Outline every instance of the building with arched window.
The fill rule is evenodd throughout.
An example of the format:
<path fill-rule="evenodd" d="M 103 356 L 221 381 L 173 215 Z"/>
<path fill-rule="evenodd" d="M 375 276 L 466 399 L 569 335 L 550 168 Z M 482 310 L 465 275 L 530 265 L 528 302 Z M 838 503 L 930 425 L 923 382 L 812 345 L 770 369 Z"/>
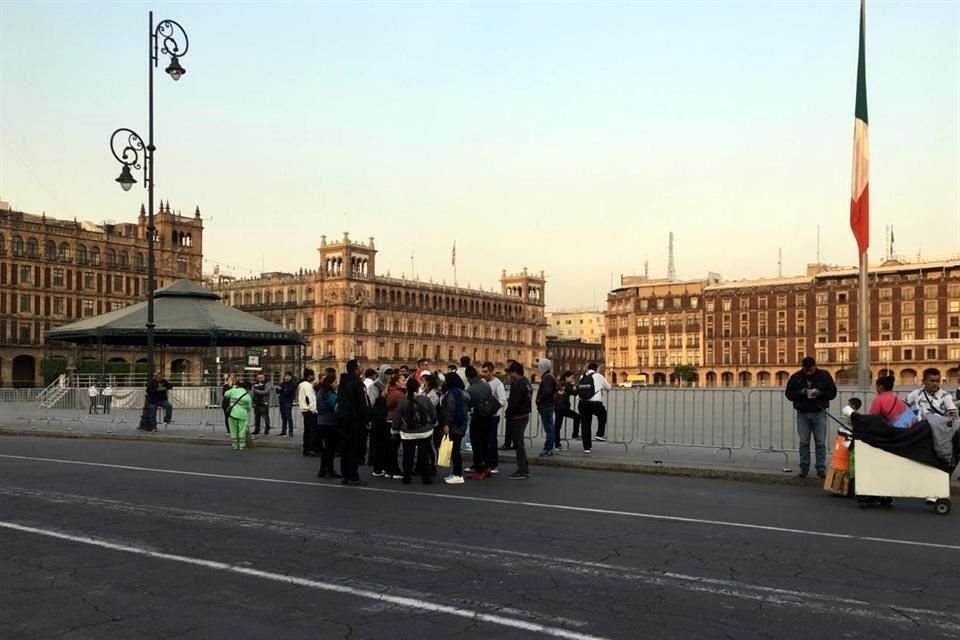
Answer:
<path fill-rule="evenodd" d="M 50 328 L 82 318 L 111 311 L 144 299 L 146 290 L 147 215 L 143 207 L 136 222 L 95 224 L 74 220 L 63 220 L 16 211 L 4 203 L 0 208 L 0 386 L 35 386 L 43 383 L 44 334 Z M 157 289 L 185 276 L 196 281 L 202 281 L 202 222 L 198 210 L 190 217 L 172 211 L 169 204 L 162 204 L 154 217 L 159 236 L 156 247 Z M 175 231 L 177 243 L 166 242 Z M 140 356 L 121 354 L 132 362 Z M 74 357 L 65 350 L 63 357 Z"/>

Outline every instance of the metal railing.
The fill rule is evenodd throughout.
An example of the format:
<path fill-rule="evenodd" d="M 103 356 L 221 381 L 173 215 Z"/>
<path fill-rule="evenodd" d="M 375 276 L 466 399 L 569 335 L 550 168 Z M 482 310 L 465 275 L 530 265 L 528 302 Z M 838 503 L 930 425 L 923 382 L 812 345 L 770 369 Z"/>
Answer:
<path fill-rule="evenodd" d="M 752 455 L 754 465 L 763 455 L 783 456 L 785 464 L 796 454 L 798 445 L 795 411 L 780 389 L 701 388 L 697 389 L 644 387 L 632 389 L 614 389 L 604 394 L 607 417 L 605 437 L 608 443 L 621 446 L 628 455 L 631 447 L 638 446 L 641 456 L 649 450 L 670 456 L 673 451 L 712 450 L 714 454 L 726 453 L 728 459 Z M 139 422 L 144 402 L 143 387 L 114 386 L 110 412 L 106 414 L 102 394 L 91 399 L 86 388 L 67 387 L 51 408 L 41 406 L 38 400 L 60 386 L 56 383 L 46 389 L 0 389 L 0 427 L 22 420 L 31 424 L 78 425 L 85 422 L 116 428 L 134 428 Z M 224 430 L 220 387 L 176 387 L 169 392 L 176 426 L 211 431 Z M 861 398 L 865 412 L 875 395 L 844 386 L 831 404 L 831 414 L 839 417 L 842 408 L 853 395 Z M 544 435 L 539 417 L 534 409 L 526 436 L 531 446 Z M 281 421 L 274 397 L 269 413 L 273 429 L 278 429 Z M 831 441 L 838 425 L 829 420 L 827 442 Z M 561 438 L 566 440 L 571 424 L 567 419 Z M 501 418 L 498 437 L 503 438 L 505 424 Z M 300 420 L 294 409 L 295 428 L 300 429 Z M 579 402 L 573 397 L 572 410 L 579 411 Z"/>

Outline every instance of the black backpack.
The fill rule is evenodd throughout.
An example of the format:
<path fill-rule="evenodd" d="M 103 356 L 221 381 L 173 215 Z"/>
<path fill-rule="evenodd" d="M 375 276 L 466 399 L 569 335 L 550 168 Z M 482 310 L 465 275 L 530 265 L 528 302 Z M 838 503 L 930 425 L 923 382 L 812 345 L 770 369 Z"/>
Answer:
<path fill-rule="evenodd" d="M 502 407 L 499 400 L 495 397 L 491 395 L 491 396 L 479 402 L 477 406 L 477 412 L 481 417 L 488 418 L 495 416 Z"/>
<path fill-rule="evenodd" d="M 578 396 L 581 401 L 590 401 L 594 397 L 596 392 L 593 375 L 592 373 L 585 373 L 578 382 L 577 391 Z"/>
<path fill-rule="evenodd" d="M 417 430 L 429 424 L 429 420 L 425 410 L 416 400 L 410 401 L 404 416 L 404 424 L 409 428 L 414 428 Z"/>

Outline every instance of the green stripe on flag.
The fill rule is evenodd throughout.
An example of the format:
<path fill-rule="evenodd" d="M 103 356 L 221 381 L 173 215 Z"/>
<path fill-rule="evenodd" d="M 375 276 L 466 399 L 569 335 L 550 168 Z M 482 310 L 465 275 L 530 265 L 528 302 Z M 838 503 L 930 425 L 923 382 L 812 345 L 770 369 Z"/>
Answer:
<path fill-rule="evenodd" d="M 857 81 L 855 115 L 856 119 L 862 120 L 864 123 L 868 123 L 867 99 L 865 69 L 865 1 L 861 0 L 860 24 L 859 35 L 859 50 L 857 74 Z"/>

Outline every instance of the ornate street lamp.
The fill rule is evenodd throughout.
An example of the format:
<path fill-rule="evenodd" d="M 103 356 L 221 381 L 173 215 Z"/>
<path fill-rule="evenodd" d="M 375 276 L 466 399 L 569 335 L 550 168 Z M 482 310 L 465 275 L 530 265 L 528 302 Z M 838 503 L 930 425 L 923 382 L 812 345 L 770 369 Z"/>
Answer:
<path fill-rule="evenodd" d="M 187 53 L 189 45 L 188 36 L 180 24 L 172 20 L 163 20 L 154 27 L 152 10 L 149 14 L 148 39 L 148 53 L 149 61 L 148 80 L 149 92 L 148 139 L 147 144 L 134 130 L 123 128 L 114 131 L 110 139 L 111 150 L 114 156 L 122 165 L 120 176 L 115 179 L 124 191 L 129 191 L 137 181 L 130 169 L 143 170 L 143 183 L 148 192 L 147 227 L 148 246 L 147 253 L 147 321 L 146 325 L 147 357 L 149 375 L 153 375 L 155 367 L 154 331 L 155 253 L 156 232 L 154 218 L 154 167 L 155 157 L 154 134 L 154 71 L 159 65 L 159 55 L 170 56 L 170 63 L 164 70 L 174 81 L 178 81 L 187 71 L 180 65 L 180 58 Z"/>

